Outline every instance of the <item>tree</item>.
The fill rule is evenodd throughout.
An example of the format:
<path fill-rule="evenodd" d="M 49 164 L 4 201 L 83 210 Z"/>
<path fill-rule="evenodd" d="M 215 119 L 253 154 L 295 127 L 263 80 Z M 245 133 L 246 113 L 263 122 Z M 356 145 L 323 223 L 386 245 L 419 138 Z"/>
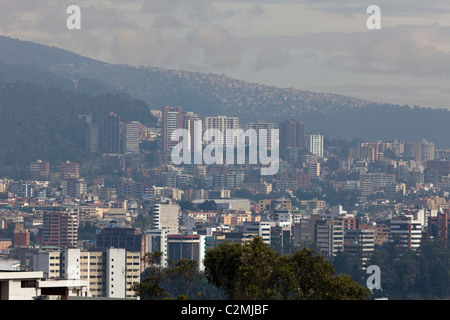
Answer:
<path fill-rule="evenodd" d="M 348 275 L 336 275 L 334 268 L 322 255 L 309 248 L 302 248 L 293 254 L 280 255 L 268 247 L 259 236 L 250 241 L 245 243 L 225 243 L 207 252 L 205 259 L 205 273 L 208 280 L 222 290 L 228 298 L 245 300 L 256 299 L 314 300 L 331 299 L 366 299 L 368 295 L 367 290 L 356 282 Z"/>
<path fill-rule="evenodd" d="M 160 300 L 167 297 L 168 293 L 164 287 L 165 274 L 164 270 L 162 266 L 162 259 L 163 255 L 162 252 L 148 252 L 143 259 L 150 265 L 146 270 L 143 275 L 143 280 L 138 284 L 133 287 L 133 289 L 136 293 L 143 300 Z"/>

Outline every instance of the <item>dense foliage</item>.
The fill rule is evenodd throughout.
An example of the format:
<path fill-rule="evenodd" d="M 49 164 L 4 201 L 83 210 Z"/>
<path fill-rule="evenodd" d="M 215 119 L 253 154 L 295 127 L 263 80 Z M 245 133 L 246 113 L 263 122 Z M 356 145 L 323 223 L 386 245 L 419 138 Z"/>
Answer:
<path fill-rule="evenodd" d="M 242 243 L 225 243 L 214 249 L 207 251 L 205 259 L 205 273 L 209 281 L 221 289 L 229 299 L 252 300 L 259 299 L 268 300 L 273 299 L 296 300 L 343 300 L 347 299 L 358 300 L 367 298 L 368 294 L 365 288 L 354 281 L 347 275 L 337 275 L 332 265 L 322 256 L 309 248 L 303 248 L 292 254 L 281 255 L 277 253 L 264 243 L 261 238 L 257 237 L 250 242 Z"/>
<path fill-rule="evenodd" d="M 410 250 L 393 245 L 380 247 L 376 249 L 368 264 L 380 266 L 381 278 L 381 290 L 376 290 L 372 292 L 374 297 L 378 297 L 382 296 L 392 300 L 425 300 L 446 299 L 450 299 L 450 251 L 446 245 L 446 241 L 439 239 L 431 239 L 423 236 L 420 247 L 417 251 Z M 368 276 L 360 267 L 359 261 L 357 256 L 352 256 L 344 252 L 335 257 L 333 264 L 338 273 L 345 273 L 351 275 L 353 279 L 364 285 Z"/>
<path fill-rule="evenodd" d="M 0 125 L 2 132 L 0 139 L 0 166 L 3 174 L 6 167 L 23 166 L 39 159 L 56 164 L 65 160 L 81 161 L 89 159 L 90 155 L 78 140 L 78 115 L 83 114 L 91 114 L 95 122 L 99 122 L 102 117 L 110 112 L 114 112 L 121 116 L 121 120 L 138 120 L 145 124 L 154 123 L 155 119 L 150 113 L 148 107 L 141 101 L 132 99 L 125 95 L 109 94 L 92 95 L 52 88 L 48 88 L 38 85 L 17 83 L 0 85 Z"/>

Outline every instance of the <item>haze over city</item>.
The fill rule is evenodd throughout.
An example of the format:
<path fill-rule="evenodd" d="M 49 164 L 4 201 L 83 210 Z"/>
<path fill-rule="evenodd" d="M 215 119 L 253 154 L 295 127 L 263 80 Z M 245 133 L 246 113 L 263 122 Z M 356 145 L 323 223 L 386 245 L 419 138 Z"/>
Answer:
<path fill-rule="evenodd" d="M 381 30 L 369 30 L 365 24 L 370 15 L 365 10 L 374 3 L 367 1 L 272 1 L 134 0 L 123 3 L 111 0 L 83 1 L 63 1 L 47 0 L 35 2 L 4 0 L 0 17 L 0 34 L 58 47 L 105 62 L 224 74 L 246 81 L 305 90 L 343 94 L 380 102 L 437 107 L 448 107 L 449 96 L 448 85 L 450 33 L 448 19 L 450 5 L 444 1 L 391 1 L 381 0 L 376 3 L 381 9 Z M 66 29 L 67 6 L 77 4 L 81 9 L 82 30 Z"/>

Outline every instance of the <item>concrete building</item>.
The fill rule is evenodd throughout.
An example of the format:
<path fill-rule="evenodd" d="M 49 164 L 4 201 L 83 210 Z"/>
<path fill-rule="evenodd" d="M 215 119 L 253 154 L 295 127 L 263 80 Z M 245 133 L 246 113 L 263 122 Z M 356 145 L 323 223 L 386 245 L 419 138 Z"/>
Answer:
<path fill-rule="evenodd" d="M 65 279 L 69 285 L 72 283 L 83 282 L 89 295 L 96 298 L 138 299 L 132 287 L 132 286 L 139 283 L 141 271 L 141 256 L 140 252 L 133 252 L 120 248 L 112 248 L 102 251 L 86 251 L 75 248 L 68 248 L 70 249 L 57 250 L 46 252 L 41 251 L 33 256 L 32 270 L 42 272 L 42 278 L 47 279 Z"/>
<path fill-rule="evenodd" d="M 309 135 L 308 142 L 308 144 L 309 152 L 318 157 L 323 157 L 323 149 L 324 145 L 323 144 L 324 137 L 323 135 L 315 134 L 311 134 L 313 135 Z"/>
<path fill-rule="evenodd" d="M 123 153 L 127 153 L 136 154 L 140 152 L 140 123 L 137 121 L 129 121 L 123 123 L 122 139 L 123 147 Z"/>
<path fill-rule="evenodd" d="M 390 233 L 389 242 L 399 246 L 414 250 L 419 248 L 422 234 L 422 224 L 411 215 L 403 215 L 401 216 L 393 217 L 390 222 Z"/>
<path fill-rule="evenodd" d="M 338 252 L 344 250 L 344 230 L 342 224 L 335 220 L 320 220 L 316 222 L 316 227 L 315 231 L 316 241 L 315 241 L 318 249 L 323 255 L 327 257 L 331 257 L 335 256 Z"/>
<path fill-rule="evenodd" d="M 173 234 L 178 234 L 179 230 L 180 208 L 176 201 L 172 200 L 165 200 L 167 201 L 162 201 L 153 205 L 150 213 L 151 217 L 151 228 L 156 229 L 165 230 L 168 235 Z"/>
<path fill-rule="evenodd" d="M 205 130 L 206 128 L 205 137 L 208 142 L 214 140 L 217 144 L 234 145 L 238 144 L 236 136 L 232 141 L 228 141 L 227 134 L 227 130 L 232 130 L 229 132 L 239 129 L 239 117 L 228 117 L 224 115 L 220 115 L 215 117 L 205 117 Z M 215 137 L 208 131 L 213 129 L 220 131 L 222 136 L 220 137 Z"/>
<path fill-rule="evenodd" d="M 78 228 L 79 222 L 78 211 L 75 209 L 68 209 L 67 211 L 61 212 L 45 211 L 43 214 L 42 237 L 42 245 L 47 246 L 54 246 L 64 248 L 73 247 L 77 247 L 78 235 Z"/>
<path fill-rule="evenodd" d="M 79 280 L 57 280 L 45 279 L 42 271 L 12 271 L 10 272 L 0 271 L 0 300 L 66 300 L 72 297 L 89 297 L 89 292 L 85 281 Z"/>
<path fill-rule="evenodd" d="M 182 259 L 195 260 L 197 263 L 198 269 L 200 272 L 204 270 L 205 244 L 205 236 L 199 235 L 182 235 L 178 234 L 176 235 L 172 234 L 168 236 L 168 258 L 174 262 L 178 261 Z"/>
<path fill-rule="evenodd" d="M 180 142 L 178 141 L 172 141 L 171 136 L 174 130 L 181 129 L 182 127 L 182 108 L 180 107 L 166 106 L 162 108 L 162 133 L 163 151 L 169 151 L 175 146 Z"/>

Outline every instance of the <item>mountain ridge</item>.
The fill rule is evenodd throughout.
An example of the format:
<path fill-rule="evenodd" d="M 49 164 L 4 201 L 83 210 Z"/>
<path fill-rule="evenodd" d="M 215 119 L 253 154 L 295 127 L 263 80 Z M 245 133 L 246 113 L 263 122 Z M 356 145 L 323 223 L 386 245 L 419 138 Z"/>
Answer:
<path fill-rule="evenodd" d="M 450 136 L 450 111 L 446 109 L 436 109 L 396 105 L 387 103 L 380 103 L 333 93 L 320 93 L 290 88 L 280 88 L 275 86 L 248 82 L 223 75 L 150 67 L 136 67 L 120 64 L 111 64 L 79 55 L 66 50 L 11 38 L 0 36 L 0 59 L 8 66 L 18 66 L 29 68 L 57 78 L 71 88 L 65 90 L 77 90 L 94 94 L 111 92 L 124 93 L 136 99 L 142 100 L 150 109 L 158 109 L 166 105 L 182 106 L 183 110 L 197 113 L 202 117 L 220 115 L 235 116 L 239 117 L 242 125 L 247 122 L 260 120 L 274 122 L 279 122 L 289 119 L 297 119 L 305 122 L 307 132 L 313 132 L 335 137 L 350 139 L 356 137 L 368 140 L 385 140 L 402 139 L 409 143 L 425 138 L 443 148 L 450 148 L 450 141 L 444 137 Z M 21 80 L 25 82 L 32 78 L 25 74 Z M 3 67 L 0 62 L 0 76 Z"/>

